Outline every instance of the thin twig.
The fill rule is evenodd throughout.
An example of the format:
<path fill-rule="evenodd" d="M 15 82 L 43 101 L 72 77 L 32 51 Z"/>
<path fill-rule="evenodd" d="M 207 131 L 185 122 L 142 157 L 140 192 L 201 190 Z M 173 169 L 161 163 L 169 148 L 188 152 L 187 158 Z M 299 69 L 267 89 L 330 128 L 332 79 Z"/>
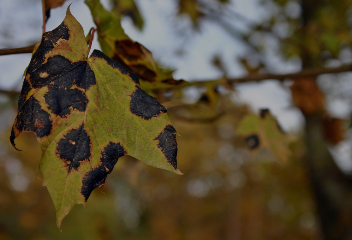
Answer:
<path fill-rule="evenodd" d="M 4 94 L 11 97 L 15 97 L 18 96 L 19 92 L 15 91 L 0 90 L 0 94 Z"/>
<path fill-rule="evenodd" d="M 46 31 L 46 13 L 45 4 L 45 0 L 42 0 L 42 5 L 43 19 L 43 33 L 47 32 Z"/>
<path fill-rule="evenodd" d="M 184 82 L 178 85 L 155 85 L 154 89 L 165 89 L 182 88 L 192 86 L 215 86 L 220 85 L 225 83 L 228 84 L 233 84 L 251 82 L 258 82 L 268 80 L 276 80 L 283 81 L 287 79 L 291 80 L 295 80 L 299 78 L 312 77 L 316 77 L 323 74 L 335 74 L 352 71 L 352 64 L 334 68 L 318 68 L 306 69 L 295 73 L 283 74 L 273 74 L 267 73 L 251 74 L 247 76 L 239 78 L 230 78 L 224 79 L 224 78 L 204 80 L 186 80 L 189 82 Z"/>
<path fill-rule="evenodd" d="M 283 74 L 275 74 L 265 73 L 248 75 L 248 76 L 240 78 L 234 78 L 226 79 L 227 83 L 235 84 L 237 83 L 256 82 L 268 80 L 277 80 L 282 81 L 287 79 L 294 80 L 301 78 L 310 77 L 315 77 L 324 74 L 336 74 L 345 72 L 352 71 L 352 64 L 346 65 L 340 67 L 332 68 L 315 68 L 303 70 L 295 73 Z M 176 85 L 162 86 L 163 89 L 172 88 L 182 88 L 190 86 L 218 85 L 223 82 L 222 79 L 211 79 L 205 80 L 200 81 L 195 79 L 194 81 L 190 80 L 184 84 Z M 26 53 L 22 50 L 25 48 L 19 48 L 17 49 L 0 49 L 0 55 L 19 53 Z M 19 93 L 15 91 L 10 91 L 0 90 L 0 93 L 5 94 L 13 95 Z M 27 47 L 33 49 L 34 45 Z M 158 89 L 158 85 L 156 87 L 152 89 Z M 30 50 L 26 52 L 31 52 Z"/>
<path fill-rule="evenodd" d="M 352 64 L 348 65 L 346 65 L 334 68 L 315 68 L 302 70 L 298 72 L 294 73 L 284 74 L 273 74 L 267 73 L 255 74 L 240 78 L 238 78 L 228 79 L 229 82 L 234 83 L 240 83 L 254 81 L 260 81 L 272 79 L 278 80 L 282 81 L 287 79 L 294 80 L 298 78 L 311 77 L 316 77 L 323 74 L 333 74 L 345 72 L 352 71 Z"/>
<path fill-rule="evenodd" d="M 185 122 L 194 123 L 212 123 L 219 119 L 226 114 L 224 113 L 226 112 L 221 112 L 215 116 L 207 118 L 194 118 L 183 116 L 177 114 L 173 114 L 171 115 L 172 117 Z"/>
<path fill-rule="evenodd" d="M 88 51 L 88 55 L 89 53 L 91 48 L 92 42 L 94 38 L 94 33 L 95 35 L 96 30 L 93 26 L 91 29 L 91 34 L 89 44 Z"/>
<path fill-rule="evenodd" d="M 18 48 L 6 49 L 0 49 L 0 55 L 7 55 L 16 54 L 31 53 L 33 52 L 35 45 L 30 45 L 30 46 Z"/>
<path fill-rule="evenodd" d="M 268 80 L 276 80 L 283 81 L 287 79 L 291 80 L 295 80 L 299 78 L 312 77 L 316 77 L 323 74 L 334 74 L 352 71 L 352 64 L 346 65 L 340 67 L 332 68 L 318 68 L 306 69 L 295 73 L 283 74 L 273 74 L 267 73 L 251 74 L 247 76 L 239 78 L 229 78 L 225 79 L 225 82 L 223 78 L 217 79 L 201 80 L 186 80 L 189 82 L 184 82 L 184 84 L 176 85 L 169 85 L 157 86 L 153 89 L 159 89 L 159 88 L 163 89 L 182 88 L 192 86 L 205 86 L 203 85 L 211 86 L 215 86 L 220 85 L 224 83 L 231 84 L 251 82 L 256 82 Z"/>

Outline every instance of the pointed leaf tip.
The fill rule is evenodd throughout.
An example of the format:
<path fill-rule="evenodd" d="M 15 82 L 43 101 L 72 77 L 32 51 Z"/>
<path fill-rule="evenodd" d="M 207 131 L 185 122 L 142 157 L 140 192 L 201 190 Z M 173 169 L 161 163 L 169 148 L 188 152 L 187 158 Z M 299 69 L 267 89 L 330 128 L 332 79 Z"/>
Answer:
<path fill-rule="evenodd" d="M 72 15 L 71 10 L 70 12 L 70 7 L 72 4 L 73 3 L 69 4 L 66 11 L 66 15 Z"/>

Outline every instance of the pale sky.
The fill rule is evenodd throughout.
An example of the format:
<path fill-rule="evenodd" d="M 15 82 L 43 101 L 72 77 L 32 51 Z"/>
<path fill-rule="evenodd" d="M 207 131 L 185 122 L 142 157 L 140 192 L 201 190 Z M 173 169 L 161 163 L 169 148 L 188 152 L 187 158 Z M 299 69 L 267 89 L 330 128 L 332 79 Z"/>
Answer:
<path fill-rule="evenodd" d="M 126 32 L 132 39 L 141 43 L 151 50 L 156 60 L 165 66 L 176 69 L 174 76 L 177 79 L 195 79 L 202 80 L 220 77 L 221 73 L 211 65 L 210 60 L 214 54 L 221 54 L 229 72 L 229 77 L 242 77 L 246 73 L 235 61 L 236 56 L 243 56 L 246 52 L 245 45 L 227 34 L 215 24 L 208 21 L 201 24 L 199 33 L 192 33 L 189 38 L 186 38 L 185 51 L 181 57 L 174 53 L 184 44 L 183 40 L 176 37 L 175 31 L 185 31 L 185 35 L 190 32 L 189 27 L 190 21 L 186 18 L 175 26 L 174 17 L 176 9 L 172 1 L 160 0 L 134 0 L 138 4 L 145 21 L 145 28 L 141 33 L 133 25 L 130 19 L 124 19 L 122 23 Z M 40 41 L 42 29 L 42 19 L 41 0 L 0 0 L 0 48 L 21 47 Z M 299 110 L 292 106 L 291 96 L 288 90 L 276 81 L 263 81 L 265 82 L 242 84 L 236 88 L 237 94 L 233 96 L 234 100 L 248 103 L 256 113 L 261 108 L 269 108 L 285 131 L 295 131 L 301 128 L 304 120 Z M 20 54 L 22 55 L 0 56 L 0 88 L 10 90 L 20 90 L 23 80 L 22 75 L 30 60 L 32 54 Z M 86 34 L 94 24 L 88 8 L 82 0 L 72 0 L 65 3 L 62 7 L 52 10 L 47 26 L 47 31 L 54 29 L 60 24 L 65 16 L 67 6 L 71 3 L 71 12 L 82 25 Z M 254 22 L 259 22 L 269 17 L 268 13 L 276 10 L 275 6 L 268 4 L 259 8 L 258 0 L 232 0 L 232 4 L 227 7 Z M 300 70 L 300 62 L 293 60 L 289 62 L 285 62 L 275 54 L 276 42 L 271 39 L 263 39 L 269 47 L 265 58 L 270 64 L 270 71 L 277 73 L 294 72 Z M 351 153 L 351 142 L 346 141 L 331 150 L 340 166 L 347 171 L 352 170 Z M 340 100 L 327 101 L 327 107 L 335 117 L 345 117 L 350 109 L 350 105 Z M 287 4 L 287 10 L 291 14 L 299 14 L 299 9 L 293 4 Z M 242 32 L 246 30 L 242 22 L 235 20 L 235 24 Z M 91 49 L 100 49 L 96 37 Z M 187 94 L 194 95 L 196 91 L 188 89 Z M 332 76 L 325 75 L 318 77 L 323 80 Z M 103 6 L 108 7 L 107 0 L 102 0 Z M 285 33 L 285 26 L 281 26 L 281 32 Z"/>
<path fill-rule="evenodd" d="M 192 33 L 187 41 L 185 53 L 180 57 L 174 53 L 184 44 L 175 34 L 173 16 L 176 10 L 173 1 L 157 0 L 138 0 L 137 2 L 145 19 L 145 27 L 142 33 L 137 30 L 129 19 L 123 19 L 123 25 L 126 32 L 132 39 L 141 43 L 154 53 L 154 58 L 165 66 L 177 69 L 174 75 L 175 79 L 210 79 L 219 77 L 221 74 L 209 61 L 214 54 L 221 54 L 231 77 L 242 77 L 246 72 L 235 62 L 235 57 L 246 53 L 245 45 L 230 36 L 212 22 L 205 22 L 201 24 L 199 33 Z M 290 106 L 290 94 L 275 81 L 267 81 L 259 84 L 243 84 L 238 87 L 237 100 L 249 103 L 256 112 L 260 108 L 269 108 L 286 131 L 299 128 L 302 123 L 302 117 L 299 112 Z M 34 1 L 35 5 L 29 10 L 25 7 L 24 0 L 0 0 L 0 33 L 6 30 L 5 26 L 11 26 L 11 33 L 12 39 L 4 41 L 0 38 L 0 47 L 19 47 L 26 46 L 29 42 L 40 41 L 41 35 L 42 15 L 40 1 Z M 0 88 L 11 90 L 15 88 L 19 90 L 21 86 L 23 72 L 30 60 L 32 54 L 23 54 L 8 56 L 0 56 Z M 80 0 L 66 1 L 62 7 L 52 10 L 47 26 L 47 31 L 54 29 L 62 22 L 68 5 L 72 2 L 71 11 L 84 28 L 85 34 L 94 25 L 88 7 Z M 267 10 L 258 8 L 257 0 L 233 0 L 229 8 L 241 14 L 252 21 L 257 22 L 267 17 Z M 283 63 L 280 59 L 269 53 L 274 72 L 296 71 L 300 68 L 294 64 Z M 186 33 L 190 22 L 186 17 L 175 27 L 180 31 L 184 28 Z M 91 49 L 100 49 L 96 37 Z M 236 26 L 243 29 L 243 25 L 240 21 Z M 107 6 L 107 0 L 102 3 Z"/>

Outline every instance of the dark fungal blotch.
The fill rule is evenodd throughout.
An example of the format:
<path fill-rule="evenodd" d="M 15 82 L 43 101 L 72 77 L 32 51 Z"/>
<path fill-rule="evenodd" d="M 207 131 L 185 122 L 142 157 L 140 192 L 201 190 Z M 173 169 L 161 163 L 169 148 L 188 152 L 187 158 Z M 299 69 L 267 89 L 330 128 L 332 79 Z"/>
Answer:
<path fill-rule="evenodd" d="M 54 83 L 54 85 L 62 87 L 69 88 L 75 85 L 83 89 L 89 89 L 91 86 L 96 84 L 95 75 L 86 61 L 81 61 L 72 63 L 71 61 L 60 55 L 56 55 L 49 58 L 47 62 L 32 72 L 26 72 L 29 74 L 31 83 L 34 88 L 40 88 L 49 84 Z"/>
<path fill-rule="evenodd" d="M 26 79 L 24 79 L 24 83 L 23 81 L 21 92 L 18 100 L 18 109 L 20 112 L 23 107 L 26 101 L 27 96 L 29 92 L 30 92 L 32 88 L 29 83 Z"/>
<path fill-rule="evenodd" d="M 47 62 L 39 67 L 33 71 L 27 71 L 27 74 L 30 74 L 30 79 L 31 83 L 34 88 L 40 88 L 46 85 L 60 77 L 64 74 L 64 72 L 68 71 L 74 67 L 70 61 L 64 57 L 59 55 L 57 55 L 52 57 L 48 58 Z"/>
<path fill-rule="evenodd" d="M 65 67 L 66 66 L 61 65 L 59 70 L 59 74 L 54 77 L 56 78 L 51 79 L 51 80 L 56 87 L 64 88 L 68 89 L 74 86 L 77 86 L 83 89 L 88 90 L 91 86 L 96 84 L 95 76 L 93 71 L 91 69 L 87 61 L 78 61 L 80 62 L 73 63 L 69 66 Z M 58 66 L 61 63 L 57 63 Z"/>
<path fill-rule="evenodd" d="M 67 26 L 63 23 L 61 23 L 57 28 L 49 32 L 44 33 L 42 39 L 41 43 L 36 51 L 33 55 L 30 63 L 27 70 L 27 73 L 31 74 L 35 71 L 42 65 L 45 60 L 45 55 L 53 49 L 55 44 L 61 39 L 68 40 L 69 38 L 69 31 Z"/>
<path fill-rule="evenodd" d="M 146 66 L 141 64 L 134 64 L 136 65 L 131 65 L 131 67 L 132 71 L 137 72 L 140 78 L 146 81 L 151 82 L 155 82 L 157 77 L 156 72 L 152 70 Z"/>
<path fill-rule="evenodd" d="M 73 169 L 78 170 L 79 167 L 82 161 L 89 161 L 91 154 L 91 140 L 89 136 L 84 128 L 84 123 L 77 129 L 73 129 L 66 134 L 61 138 L 57 144 L 56 149 L 56 153 L 62 161 L 66 164 L 65 167 L 68 167 L 68 173 Z"/>
<path fill-rule="evenodd" d="M 52 128 L 52 122 L 49 117 L 51 116 L 47 112 L 43 110 L 38 100 L 31 96 L 22 106 L 16 118 L 15 126 L 20 132 L 25 131 L 33 131 L 37 137 L 41 138 L 45 136 L 49 135 Z M 13 143 L 14 137 L 11 142 Z"/>
<path fill-rule="evenodd" d="M 129 61 L 137 61 L 143 59 L 144 57 L 143 50 L 142 52 L 141 46 L 138 42 L 134 42 L 130 40 L 118 40 L 116 41 L 115 42 L 115 51 L 119 53 L 125 58 Z"/>
<path fill-rule="evenodd" d="M 44 95 L 45 100 L 48 105 L 48 108 L 55 114 L 61 117 L 67 117 L 71 113 L 71 109 L 76 109 L 82 112 L 86 111 L 86 105 L 87 107 L 88 100 L 85 93 L 77 88 L 68 90 L 66 89 L 53 87 L 49 87 L 49 91 Z"/>
<path fill-rule="evenodd" d="M 48 53 L 60 44 L 60 40 L 69 40 L 69 32 L 68 27 L 63 23 L 52 31 L 44 33 L 41 43 L 33 56 L 26 72 L 28 78 L 32 87 L 35 88 L 40 88 L 54 82 L 55 85 L 62 87 L 69 88 L 75 85 L 83 89 L 89 89 L 91 86 L 96 84 L 94 73 L 91 69 L 86 60 L 76 62 L 72 62 L 68 59 L 60 55 L 56 55 L 46 58 L 46 54 Z"/>
<path fill-rule="evenodd" d="M 177 150 L 178 150 L 177 146 L 176 135 L 176 131 L 174 127 L 170 125 L 167 125 L 164 129 L 154 140 L 158 140 L 158 144 L 157 144 L 159 148 L 163 153 L 168 163 L 172 165 L 176 170 L 177 168 Z"/>
<path fill-rule="evenodd" d="M 86 61 L 86 68 L 83 80 L 78 84 L 80 88 L 85 89 L 89 89 L 91 86 L 96 85 L 96 80 L 95 75 L 90 66 Z"/>
<path fill-rule="evenodd" d="M 70 114 L 72 109 L 76 109 L 80 111 L 85 111 L 88 101 L 85 91 L 92 86 L 96 84 L 96 81 L 94 73 L 86 61 L 80 61 L 82 62 L 75 63 L 71 65 L 66 70 L 62 65 L 57 69 L 58 74 L 55 78 L 50 80 L 50 84 L 48 84 L 48 92 L 44 95 L 45 100 L 48 105 L 49 109 L 55 114 L 61 117 L 66 117 Z M 61 69 L 61 75 L 59 74 Z M 62 57 L 60 56 L 54 56 L 57 57 Z M 54 76 L 54 74 L 50 76 Z"/>
<path fill-rule="evenodd" d="M 49 32 L 44 33 L 44 37 L 45 37 L 51 40 L 51 42 L 55 44 L 58 40 L 62 39 L 67 40 L 69 40 L 69 30 L 67 26 L 63 21 L 58 27 Z"/>
<path fill-rule="evenodd" d="M 130 109 L 131 113 L 140 117 L 146 120 L 148 120 L 152 118 L 152 117 L 156 117 L 163 113 L 167 113 L 167 109 L 162 105 L 161 105 L 157 99 L 149 95 L 145 92 L 138 86 L 136 86 L 136 88 L 134 92 L 130 95 L 131 99 L 130 104 Z"/>
<path fill-rule="evenodd" d="M 83 185 L 81 189 L 81 193 L 85 198 L 86 201 L 88 199 L 91 193 L 95 188 L 103 185 L 104 184 L 108 174 L 110 174 L 118 160 L 118 159 L 126 154 L 124 147 L 119 143 L 110 142 L 104 149 L 101 153 L 101 164 L 97 167 L 88 172 L 82 181 Z"/>
<path fill-rule="evenodd" d="M 260 143 L 260 141 L 258 135 L 254 134 L 252 135 L 251 135 L 247 137 L 246 138 L 245 140 L 248 146 L 251 150 L 253 150 L 259 147 Z"/>
<path fill-rule="evenodd" d="M 115 69 L 117 69 L 122 73 L 129 76 L 136 84 L 139 84 L 139 79 L 137 74 L 130 71 L 126 68 L 119 62 L 112 59 L 111 59 L 99 50 L 94 50 L 90 57 L 94 57 L 104 59 L 107 63 L 110 66 Z"/>

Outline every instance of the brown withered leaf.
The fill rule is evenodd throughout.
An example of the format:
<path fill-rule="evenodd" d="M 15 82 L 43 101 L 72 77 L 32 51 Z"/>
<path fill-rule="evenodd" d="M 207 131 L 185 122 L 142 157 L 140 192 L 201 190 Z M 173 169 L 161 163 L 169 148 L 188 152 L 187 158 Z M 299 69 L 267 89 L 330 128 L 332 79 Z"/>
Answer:
<path fill-rule="evenodd" d="M 52 9 L 55 8 L 62 6 L 65 2 L 67 0 L 45 0 L 45 4 L 47 9 L 50 8 Z"/>
<path fill-rule="evenodd" d="M 303 114 L 308 115 L 313 114 L 319 112 L 325 112 L 325 98 L 323 94 L 318 87 L 314 78 L 305 77 L 305 78 L 296 79 L 291 87 L 292 96 L 294 104 L 301 110 Z"/>
<path fill-rule="evenodd" d="M 46 21 L 50 18 L 50 13 L 51 9 L 52 9 L 62 6 L 65 2 L 67 0 L 46 0 L 44 1 L 45 5 L 45 9 Z"/>
<path fill-rule="evenodd" d="M 324 135 L 326 140 L 330 143 L 334 145 L 335 145 L 339 143 L 344 140 L 345 136 L 346 120 L 337 118 L 333 118 L 329 116 L 325 116 L 323 119 Z"/>
<path fill-rule="evenodd" d="M 124 31 L 121 25 L 121 17 L 113 13 L 115 12 L 108 11 L 102 6 L 99 0 L 85 0 L 85 2 L 88 6 L 90 8 L 93 19 L 97 27 L 98 39 L 103 52 L 105 54 L 109 57 L 120 62 L 127 69 L 138 74 L 142 89 L 147 90 L 155 88 L 163 88 L 168 86 L 172 86 L 186 84 L 186 82 L 182 80 L 177 81 L 173 78 L 172 71 L 160 68 L 154 61 L 152 53 L 145 47 L 141 44 L 131 39 Z"/>

